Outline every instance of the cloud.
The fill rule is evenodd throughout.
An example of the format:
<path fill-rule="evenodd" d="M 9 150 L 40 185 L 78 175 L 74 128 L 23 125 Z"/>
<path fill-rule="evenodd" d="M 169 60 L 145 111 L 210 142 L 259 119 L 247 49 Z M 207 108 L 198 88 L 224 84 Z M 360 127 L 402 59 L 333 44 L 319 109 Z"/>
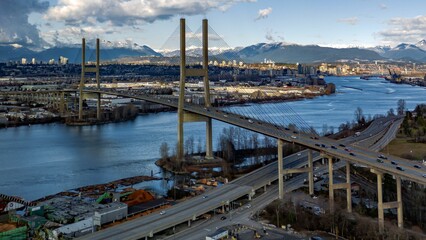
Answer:
<path fill-rule="evenodd" d="M 265 9 L 261 9 L 258 11 L 258 15 L 255 20 L 256 21 L 258 20 L 267 18 L 272 12 L 272 8 L 270 7 Z"/>
<path fill-rule="evenodd" d="M 42 13 L 48 9 L 49 5 L 48 1 L 34 0 L 1 0 L 0 17 L 0 43 L 5 44 L 16 44 L 33 47 L 39 47 L 44 44 L 43 40 L 40 37 L 39 31 L 36 26 L 29 23 L 28 20 L 29 14 L 35 12 Z"/>
<path fill-rule="evenodd" d="M 272 30 L 273 29 L 268 29 L 265 35 L 265 39 L 270 42 L 276 42 L 281 41 L 279 42 L 284 42 L 284 37 L 283 37 L 277 34 L 279 33 Z"/>
<path fill-rule="evenodd" d="M 408 43 L 414 43 L 420 41 L 418 40 L 426 39 L 426 16 L 417 16 L 413 18 L 394 18 L 388 21 L 388 29 L 385 30 L 378 33 L 379 36 L 383 38 L 383 44 L 387 44 L 391 45 L 401 43 L 403 42 Z"/>
<path fill-rule="evenodd" d="M 357 17 L 352 17 L 350 18 L 346 18 L 338 19 L 337 21 L 341 23 L 345 23 L 351 25 L 356 25 L 358 22 L 359 21 Z"/>
<path fill-rule="evenodd" d="M 74 25 L 103 23 L 107 22 L 114 26 L 135 25 L 143 22 L 147 22 L 151 23 L 158 20 L 167 19 L 177 15 L 195 15 L 204 14 L 210 10 L 217 9 L 224 11 L 233 5 L 240 2 L 252 2 L 255 0 L 212 0 L 208 1 L 190 0 L 99 0 L 59 0 L 58 5 L 50 8 L 45 17 L 48 20 L 62 21 L 69 25 Z"/>
<path fill-rule="evenodd" d="M 88 43 L 95 42 L 95 39 L 102 35 L 114 33 L 116 29 L 102 27 L 102 26 L 97 27 L 91 26 L 81 27 L 71 26 L 62 29 L 54 30 L 49 31 L 42 33 L 42 37 L 52 46 L 69 46 L 81 44 L 81 39 L 84 37 Z"/>
<path fill-rule="evenodd" d="M 380 9 L 383 10 L 387 10 L 388 8 L 386 4 L 383 3 L 379 5 Z"/>

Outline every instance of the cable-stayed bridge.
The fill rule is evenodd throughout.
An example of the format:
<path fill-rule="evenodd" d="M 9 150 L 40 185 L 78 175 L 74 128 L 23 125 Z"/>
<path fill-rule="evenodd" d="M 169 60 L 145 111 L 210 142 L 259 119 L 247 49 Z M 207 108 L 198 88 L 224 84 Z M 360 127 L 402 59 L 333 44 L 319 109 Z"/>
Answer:
<path fill-rule="evenodd" d="M 135 239 L 151 236 L 157 232 L 176 225 L 176 221 L 190 221 L 213 208 L 222 206 L 246 194 L 250 194 L 256 189 L 278 179 L 279 189 L 278 197 L 283 199 L 284 191 L 284 175 L 294 173 L 308 173 L 309 193 L 313 195 L 313 162 L 317 155 L 328 160 L 330 210 L 334 210 L 334 191 L 338 189 L 346 189 L 347 207 L 348 212 L 352 211 L 351 201 L 350 170 L 351 164 L 364 165 L 377 175 L 379 224 L 382 230 L 384 223 L 384 209 L 391 208 L 398 208 L 398 226 L 403 228 L 401 179 L 403 179 L 426 185 L 425 170 L 420 168 L 415 168 L 410 161 L 390 155 L 378 162 L 378 152 L 357 145 L 347 146 L 341 142 L 324 137 L 319 137 L 291 108 L 265 109 L 260 105 L 247 112 L 232 111 L 211 106 L 208 73 L 209 56 L 208 49 L 208 27 L 207 20 L 203 20 L 202 35 L 202 63 L 200 68 L 187 68 L 186 59 L 186 29 L 185 20 L 181 18 L 180 33 L 180 76 L 179 97 L 174 99 L 150 95 L 131 90 L 116 91 L 111 89 L 104 89 L 100 87 L 99 67 L 99 46 L 97 50 L 96 67 L 86 65 L 84 49 L 82 53 L 82 71 L 80 84 L 78 90 L 45 91 L 28 94 L 10 92 L 6 94 L 25 98 L 42 95 L 47 99 L 51 99 L 64 108 L 65 94 L 72 94 L 79 99 L 79 119 L 83 121 L 84 117 L 82 103 L 84 95 L 94 95 L 97 99 L 98 118 L 100 118 L 101 106 L 101 95 L 109 95 L 142 100 L 176 108 L 178 115 L 178 145 L 177 160 L 183 160 L 183 123 L 189 119 L 206 122 L 206 158 L 213 158 L 212 147 L 212 119 L 220 121 L 265 135 L 277 139 L 278 155 L 277 168 L 264 168 L 257 170 L 262 174 L 255 178 L 246 177 L 242 185 L 227 184 L 220 190 L 215 191 L 217 196 L 209 198 L 208 203 L 200 202 L 199 197 L 194 199 L 200 203 L 196 209 L 189 209 L 194 203 L 189 201 L 179 205 L 176 214 L 171 218 L 167 217 L 168 221 L 156 215 L 148 216 L 149 220 L 156 222 L 156 226 L 149 228 L 142 226 L 145 220 L 134 221 L 87 236 L 91 239 L 103 239 L 115 237 L 126 239 Z M 187 77 L 202 77 L 204 85 L 204 105 L 198 105 L 185 102 L 185 82 Z M 290 142 L 308 148 L 305 161 L 297 165 L 288 165 L 284 164 L 283 147 L 283 142 Z M 384 203 L 382 196 L 382 180 L 383 174 L 391 174 L 395 177 L 397 185 L 397 201 Z M 346 182 L 337 184 L 333 182 L 333 161 L 339 161 L 345 164 L 347 176 Z M 88 72 L 96 73 L 97 87 L 89 89 L 85 87 L 85 74 Z M 293 117 L 287 122 L 279 121 L 272 115 L 285 112 Z M 191 211 L 189 220 L 187 211 Z M 392 121 L 400 121 L 399 118 Z M 85 44 L 83 39 L 83 50 Z"/>

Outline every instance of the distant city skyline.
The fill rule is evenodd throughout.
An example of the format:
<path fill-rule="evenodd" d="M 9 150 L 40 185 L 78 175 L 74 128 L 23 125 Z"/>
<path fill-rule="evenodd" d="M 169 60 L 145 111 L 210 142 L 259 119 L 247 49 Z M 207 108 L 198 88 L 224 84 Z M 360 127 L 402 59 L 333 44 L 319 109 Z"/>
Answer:
<path fill-rule="evenodd" d="M 0 12 L 0 44 L 13 44 L 39 48 L 80 43 L 82 36 L 92 40 L 97 37 L 111 41 L 132 42 L 142 45 L 147 45 L 154 49 L 160 49 L 179 24 L 179 18 L 183 17 L 187 18 L 187 24 L 194 32 L 198 29 L 203 18 L 207 18 L 210 25 L 226 42 L 231 47 L 246 46 L 262 42 L 282 42 L 306 45 L 311 44 L 334 47 L 346 47 L 350 46 L 369 47 L 380 45 L 389 45 L 394 46 L 399 43 L 415 43 L 426 38 L 426 16 L 424 12 L 426 2 L 419 0 L 406 1 L 388 0 L 350 0 L 346 1 L 332 0 L 317 1 L 309 0 L 292 1 L 272 0 L 178 0 L 174 1 L 160 0 L 106 0 L 102 1 L 70 0 L 2 0 Z"/>

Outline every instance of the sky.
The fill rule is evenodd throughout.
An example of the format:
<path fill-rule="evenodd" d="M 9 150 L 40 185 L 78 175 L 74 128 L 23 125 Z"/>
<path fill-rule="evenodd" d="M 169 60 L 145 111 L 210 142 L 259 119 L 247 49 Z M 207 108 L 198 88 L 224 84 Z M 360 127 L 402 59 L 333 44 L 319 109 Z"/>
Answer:
<path fill-rule="evenodd" d="M 189 28 L 195 31 L 201 26 L 201 19 L 207 18 L 211 27 L 231 47 L 245 46 L 265 42 L 281 42 L 305 45 L 313 44 L 322 46 L 343 47 L 370 47 L 380 45 L 394 46 L 400 43 L 415 43 L 426 38 L 426 0 L 299 0 L 295 1 L 283 0 L 0 0 L 0 44 L 24 45 L 34 48 L 47 48 L 60 45 L 79 44 L 83 36 L 89 41 L 99 38 L 109 41 L 135 43 L 149 46 L 154 49 L 173 48 L 164 45 L 179 25 L 179 19 L 184 17 Z"/>

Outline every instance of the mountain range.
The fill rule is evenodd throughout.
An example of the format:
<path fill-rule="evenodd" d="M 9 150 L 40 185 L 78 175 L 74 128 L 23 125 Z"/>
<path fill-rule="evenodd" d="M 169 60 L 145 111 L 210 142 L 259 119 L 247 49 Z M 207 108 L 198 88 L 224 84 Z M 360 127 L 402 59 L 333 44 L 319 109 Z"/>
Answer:
<path fill-rule="evenodd" d="M 403 61 L 426 62 L 426 40 L 422 40 L 414 44 L 402 43 L 394 47 L 386 46 L 379 46 L 372 48 L 341 48 L 323 47 L 316 45 L 302 45 L 282 43 L 260 43 L 246 47 L 230 48 L 223 49 L 219 48 L 212 48 L 210 52 L 210 59 L 219 60 L 231 60 L 242 61 L 251 63 L 258 62 L 262 62 L 266 59 L 276 62 L 289 63 L 310 63 L 329 62 L 352 61 L 374 61 L 378 60 Z M 60 56 L 68 57 L 70 63 L 81 63 L 81 50 L 79 45 L 54 47 L 40 51 L 35 51 L 20 45 L 12 44 L 10 45 L 0 45 L 0 62 L 15 61 L 19 61 L 25 57 L 29 63 L 33 57 L 38 61 L 48 62 L 51 59 L 57 60 Z M 170 50 L 156 51 L 147 46 L 129 42 L 116 42 L 104 41 L 101 45 L 101 57 L 102 61 L 115 60 L 125 57 L 139 57 L 152 56 L 175 57 L 179 55 L 179 50 Z M 201 49 L 198 47 L 188 47 L 187 52 L 187 56 L 197 57 L 201 57 Z M 91 45 L 86 52 L 86 59 L 94 62 L 95 52 Z"/>

